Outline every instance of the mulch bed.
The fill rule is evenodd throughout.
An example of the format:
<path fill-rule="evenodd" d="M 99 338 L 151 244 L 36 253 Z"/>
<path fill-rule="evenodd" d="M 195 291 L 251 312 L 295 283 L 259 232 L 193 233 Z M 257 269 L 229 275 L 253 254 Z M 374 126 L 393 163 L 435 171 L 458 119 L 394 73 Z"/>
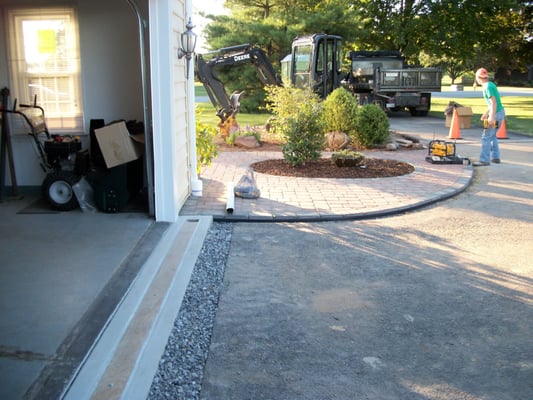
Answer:
<path fill-rule="evenodd" d="M 394 177 L 409 174 L 414 171 L 414 167 L 410 164 L 394 160 L 373 158 L 366 158 L 363 167 L 338 167 L 328 158 L 323 158 L 316 161 L 308 162 L 304 166 L 294 167 L 280 159 L 273 159 L 257 162 L 251 165 L 255 172 L 278 176 L 318 178 L 338 178 L 342 179 L 365 178 L 373 178 Z"/>

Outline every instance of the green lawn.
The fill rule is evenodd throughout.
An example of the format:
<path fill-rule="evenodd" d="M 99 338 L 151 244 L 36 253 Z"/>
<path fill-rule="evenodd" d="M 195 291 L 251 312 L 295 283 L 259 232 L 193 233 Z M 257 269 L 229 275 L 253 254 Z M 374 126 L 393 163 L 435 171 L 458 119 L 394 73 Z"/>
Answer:
<path fill-rule="evenodd" d="M 197 115 L 199 121 L 209 125 L 215 126 L 221 121 L 216 115 L 216 110 L 209 101 L 202 103 L 196 103 L 196 109 L 200 112 Z M 252 126 L 265 125 L 271 114 L 265 113 L 255 113 L 251 114 L 247 113 L 238 113 L 237 118 L 239 125 L 243 127 L 247 125 Z M 195 83 L 195 96 L 200 97 L 208 96 L 202 83 Z"/>
<path fill-rule="evenodd" d="M 198 112 L 197 117 L 200 122 L 213 126 L 217 126 L 220 120 L 216 115 L 216 111 L 211 103 L 196 103 L 196 108 Z M 247 125 L 252 126 L 256 126 L 265 125 L 271 114 L 265 113 L 237 113 L 237 120 L 240 126 L 244 127 Z"/>
<path fill-rule="evenodd" d="M 202 83 L 196 82 L 195 83 L 195 96 L 207 96 L 207 94 L 205 88 Z"/>
<path fill-rule="evenodd" d="M 533 136 L 533 96 L 505 96 L 501 98 L 506 111 L 506 126 L 509 131 L 517 132 L 525 134 L 529 136 Z M 481 126 L 480 119 L 481 115 L 486 111 L 486 106 L 480 92 L 479 98 L 462 98 L 457 100 L 462 106 L 472 107 L 473 111 L 472 124 Z M 432 102 L 430 115 L 439 118 L 445 119 L 444 112 L 450 100 L 443 98 L 432 98 Z"/>
<path fill-rule="evenodd" d="M 525 134 L 529 136 L 533 136 L 533 96 L 505 96 L 501 98 L 506 110 L 506 126 L 509 131 L 517 132 Z M 479 97 L 471 98 L 462 98 L 457 100 L 461 105 L 465 106 L 472 107 L 474 114 L 472 118 L 472 126 L 481 125 L 479 120 L 481 115 L 487 108 L 478 88 Z M 237 120 L 241 126 L 247 126 L 264 125 L 270 116 L 270 114 L 264 113 L 238 113 Z M 198 117 L 200 121 L 210 125 L 216 126 L 219 121 L 214 109 L 210 102 L 198 103 L 195 105 L 200 112 Z M 445 119 L 444 111 L 450 100 L 446 98 L 432 98 L 432 110 L 429 114 L 434 117 Z M 208 96 L 202 84 L 196 82 L 195 87 L 195 96 Z M 465 91 L 473 89 L 465 87 Z"/>

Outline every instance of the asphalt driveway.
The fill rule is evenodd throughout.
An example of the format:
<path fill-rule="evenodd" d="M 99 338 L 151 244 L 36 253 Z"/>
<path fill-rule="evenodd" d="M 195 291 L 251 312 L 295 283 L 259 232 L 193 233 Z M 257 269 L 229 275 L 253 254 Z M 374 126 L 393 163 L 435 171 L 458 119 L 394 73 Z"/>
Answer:
<path fill-rule="evenodd" d="M 501 142 L 503 163 L 477 169 L 472 186 L 457 197 L 418 211 L 384 219 L 311 223 L 235 223 L 222 291 L 202 386 L 201 399 L 442 399 L 527 400 L 533 398 L 533 218 L 533 142 L 527 141 Z M 462 144 L 462 153 L 474 155 L 479 151 L 479 142 Z"/>

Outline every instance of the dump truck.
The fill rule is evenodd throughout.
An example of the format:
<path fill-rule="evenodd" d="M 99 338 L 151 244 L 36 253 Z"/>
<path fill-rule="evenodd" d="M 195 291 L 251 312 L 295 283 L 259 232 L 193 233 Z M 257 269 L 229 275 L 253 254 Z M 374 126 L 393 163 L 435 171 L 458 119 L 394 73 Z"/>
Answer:
<path fill-rule="evenodd" d="M 407 66 L 400 52 L 396 51 L 350 51 L 348 57 L 351 62 L 350 71 L 343 84 L 358 97 L 360 105 L 371 103 L 380 105 L 384 110 L 389 111 L 409 110 L 413 116 L 426 116 L 431 107 L 431 92 L 441 92 L 441 70 L 437 68 L 418 68 Z"/>

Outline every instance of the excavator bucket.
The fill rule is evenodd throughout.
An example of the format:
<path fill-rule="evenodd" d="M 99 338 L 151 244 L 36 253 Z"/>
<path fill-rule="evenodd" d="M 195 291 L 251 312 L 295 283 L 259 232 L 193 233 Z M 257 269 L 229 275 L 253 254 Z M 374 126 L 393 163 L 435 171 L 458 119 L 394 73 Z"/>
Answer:
<path fill-rule="evenodd" d="M 221 138 L 225 139 L 230 135 L 235 132 L 239 130 L 239 125 L 235 117 L 235 115 L 232 115 L 224 121 L 221 121 L 218 125 Z"/>

